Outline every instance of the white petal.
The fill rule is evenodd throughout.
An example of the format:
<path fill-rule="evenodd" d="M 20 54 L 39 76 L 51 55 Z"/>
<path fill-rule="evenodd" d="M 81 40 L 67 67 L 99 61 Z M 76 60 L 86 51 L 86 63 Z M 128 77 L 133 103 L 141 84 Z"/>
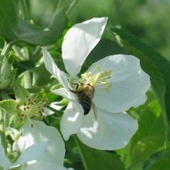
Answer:
<path fill-rule="evenodd" d="M 137 129 L 138 127 L 137 121 L 132 118 L 127 114 L 123 113 L 115 113 L 113 114 L 103 110 L 97 110 L 97 121 L 99 122 L 93 121 L 91 119 L 91 115 L 89 114 L 85 117 L 83 123 L 84 123 L 78 134 L 77 134 L 80 140 L 85 144 L 89 146 L 97 149 L 108 150 L 115 150 L 123 147 L 128 143 L 130 139 Z"/>
<path fill-rule="evenodd" d="M 150 79 L 148 75 L 141 69 L 139 59 L 133 56 L 129 55 L 112 55 L 100 60 L 92 65 L 89 69 L 90 70 L 94 69 L 95 66 L 98 65 L 101 67 L 101 71 L 111 70 L 112 71 L 111 80 L 112 85 L 109 91 L 107 91 L 103 88 L 95 86 L 95 92 L 94 101 L 95 105 L 102 109 L 105 109 L 111 112 L 118 113 L 116 112 L 121 112 L 125 110 L 128 110 L 131 106 L 136 107 L 142 104 L 146 101 L 146 93 L 150 86 Z"/>
<path fill-rule="evenodd" d="M 68 82 L 66 74 L 58 68 L 56 64 L 55 65 L 54 61 L 48 52 L 45 48 L 42 48 L 42 51 L 44 59 L 44 63 L 46 67 L 46 68 L 51 74 L 55 76 L 60 83 L 67 89 L 69 89 L 69 82 Z"/>
<path fill-rule="evenodd" d="M 64 88 L 58 88 L 60 89 L 51 90 L 51 92 L 62 96 L 65 98 L 70 99 L 70 95 L 69 95 L 67 90 Z"/>
<path fill-rule="evenodd" d="M 55 113 L 54 111 L 52 111 L 51 109 L 44 107 L 44 112 L 43 112 L 43 116 L 48 116 L 51 115 Z M 56 110 L 59 110 L 59 108 L 61 109 L 61 107 L 58 107 L 57 106 L 56 107 L 54 106 L 55 105 L 55 103 L 52 103 L 50 104 L 50 107 L 55 108 Z M 53 105 L 51 106 L 51 105 Z M 53 107 L 52 106 L 53 106 Z"/>
<path fill-rule="evenodd" d="M 75 98 L 73 94 L 70 90 L 68 90 L 65 88 L 58 88 L 60 89 L 51 90 L 51 92 L 56 94 L 59 95 L 60 95 L 65 98 L 69 100 L 72 100 L 70 99 Z"/>
<path fill-rule="evenodd" d="M 56 128 L 45 125 L 43 122 L 35 121 L 31 121 L 31 125 L 30 122 L 27 122 L 23 130 L 23 134 L 19 139 L 17 143 L 21 151 L 21 154 L 17 161 L 17 163 L 21 162 L 22 163 L 35 160 L 36 161 L 45 161 L 48 163 L 56 163 L 60 166 L 64 165 L 63 164 L 65 152 L 64 143 L 59 133 Z M 30 160 L 30 158 L 32 154 L 32 158 Z"/>
<path fill-rule="evenodd" d="M 57 102 L 52 102 L 50 105 L 50 107 L 58 111 L 59 111 L 65 106 L 61 105 L 61 102 L 55 101 Z M 52 111 L 54 115 L 55 112 Z"/>
<path fill-rule="evenodd" d="M 81 126 L 82 122 L 83 113 L 83 109 L 80 104 L 73 101 L 69 103 L 61 119 L 60 125 L 61 129 L 61 131 L 65 140 L 68 140 L 70 136 L 70 135 L 74 134 L 78 132 Z"/>
<path fill-rule="evenodd" d="M 4 149 L 0 142 L 0 167 L 4 168 L 4 169 L 9 169 L 10 166 L 11 165 L 10 161 L 8 159 L 5 154 Z M 1 141 L 0 141 L 1 142 Z"/>
<path fill-rule="evenodd" d="M 85 60 L 88 55 L 91 51 L 96 45 L 99 41 L 100 40 L 104 30 L 107 22 L 107 18 L 105 17 L 101 18 L 94 18 L 78 24 L 75 24 L 73 27 L 69 29 L 64 38 L 62 46 L 62 55 L 65 66 L 68 73 L 74 77 L 80 72 L 81 67 Z"/>
<path fill-rule="evenodd" d="M 24 164 L 27 162 L 36 160 L 41 157 L 41 155 L 45 153 L 45 148 L 47 147 L 46 143 L 37 143 L 32 145 L 28 148 L 30 149 L 27 149 L 23 150 L 20 156 L 17 160 L 13 165 L 13 167 Z"/>
<path fill-rule="evenodd" d="M 27 166 L 23 168 L 25 169 L 23 170 L 67 170 L 65 167 L 61 166 L 60 166 L 56 163 L 55 162 L 51 163 L 48 163 L 48 159 L 47 161 L 43 161 L 41 162 L 39 161 L 32 164 L 25 165 Z"/>

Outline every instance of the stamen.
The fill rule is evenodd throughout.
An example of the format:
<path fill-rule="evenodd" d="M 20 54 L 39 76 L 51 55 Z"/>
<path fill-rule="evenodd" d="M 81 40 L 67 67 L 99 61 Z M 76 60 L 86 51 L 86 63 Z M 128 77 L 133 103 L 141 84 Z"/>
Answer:
<path fill-rule="evenodd" d="M 22 119 L 29 118 L 33 118 L 40 119 L 42 118 L 42 114 L 44 106 L 44 104 L 47 102 L 43 100 L 38 101 L 37 99 L 38 95 L 36 96 L 34 97 L 36 98 L 28 98 L 28 100 L 21 106 L 19 106 L 20 114 L 18 115 L 22 117 Z"/>
<path fill-rule="evenodd" d="M 93 86 L 100 85 L 104 85 L 106 91 L 109 91 L 110 87 L 111 89 L 112 84 L 107 81 L 111 78 L 112 71 L 111 70 L 107 70 L 102 72 L 99 72 L 101 69 L 101 67 L 100 66 L 96 66 L 93 70 L 85 73 L 81 75 L 82 79 L 82 82 L 89 83 Z M 94 73 L 94 71 L 96 72 L 97 70 L 98 72 L 99 73 Z"/>

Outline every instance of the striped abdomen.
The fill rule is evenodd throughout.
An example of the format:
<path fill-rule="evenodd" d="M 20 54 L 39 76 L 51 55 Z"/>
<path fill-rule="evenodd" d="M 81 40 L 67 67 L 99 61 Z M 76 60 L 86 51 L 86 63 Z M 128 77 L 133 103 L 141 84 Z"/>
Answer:
<path fill-rule="evenodd" d="M 79 102 L 83 108 L 84 112 L 84 115 L 86 115 L 90 112 L 92 103 L 91 98 L 87 96 L 84 92 L 80 93 L 78 96 Z"/>

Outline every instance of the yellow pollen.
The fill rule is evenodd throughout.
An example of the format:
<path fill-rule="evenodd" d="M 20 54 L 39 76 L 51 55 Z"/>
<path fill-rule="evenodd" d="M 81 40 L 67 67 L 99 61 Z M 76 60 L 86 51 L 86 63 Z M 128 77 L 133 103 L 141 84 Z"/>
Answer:
<path fill-rule="evenodd" d="M 94 70 L 96 71 L 96 70 L 99 71 L 101 69 L 100 66 L 96 66 L 95 69 L 92 71 L 90 71 L 81 75 L 81 76 L 83 80 L 83 82 L 89 83 L 93 86 L 100 85 L 104 85 L 105 90 L 108 91 L 109 91 L 110 87 L 111 89 L 112 84 L 109 82 L 108 81 L 111 77 L 112 71 L 110 70 L 102 71 L 104 72 L 93 73 Z"/>

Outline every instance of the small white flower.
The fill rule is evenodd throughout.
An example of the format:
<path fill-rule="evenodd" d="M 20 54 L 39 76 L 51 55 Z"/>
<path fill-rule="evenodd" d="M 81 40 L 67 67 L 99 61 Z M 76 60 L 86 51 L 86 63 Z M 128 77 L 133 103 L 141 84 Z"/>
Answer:
<path fill-rule="evenodd" d="M 25 170 L 48 170 L 46 169 L 52 170 L 50 169 L 59 170 L 66 170 L 66 169 L 63 165 L 65 152 L 64 143 L 58 131 L 53 127 L 48 126 L 43 123 L 43 122 L 32 120 L 31 123 L 27 120 L 26 124 L 24 125 L 22 130 L 23 130 L 21 137 L 14 143 L 14 147 L 13 150 L 15 150 L 20 153 L 20 154 L 16 161 L 12 163 L 8 160 L 4 152 L 3 148 L 0 143 L 0 151 L 1 155 L 0 164 L 4 169 L 8 169 L 21 166 Z"/>
<path fill-rule="evenodd" d="M 69 29 L 64 38 L 62 46 L 62 57 L 67 71 L 70 75 L 67 75 L 57 67 L 49 53 L 43 48 L 43 53 L 45 65 L 48 71 L 57 78 L 64 87 L 53 91 L 55 93 L 61 95 L 69 100 L 69 103 L 61 119 L 61 131 L 66 141 L 71 134 L 76 134 L 82 142 L 94 148 L 108 150 L 118 149 L 125 146 L 137 129 L 138 127 L 137 121 L 124 112 L 131 107 L 136 107 L 142 104 L 146 101 L 146 93 L 150 86 L 150 80 L 148 75 L 141 69 L 139 60 L 135 57 L 130 55 L 112 55 L 104 58 L 91 65 L 87 71 L 79 77 L 77 77 L 87 56 L 100 40 L 107 22 L 107 18 L 94 18 L 87 21 L 75 25 Z M 91 94 L 92 101 L 94 105 L 89 113 L 85 113 L 85 109 L 76 93 L 84 85 L 89 85 L 94 88 L 94 96 Z"/>

